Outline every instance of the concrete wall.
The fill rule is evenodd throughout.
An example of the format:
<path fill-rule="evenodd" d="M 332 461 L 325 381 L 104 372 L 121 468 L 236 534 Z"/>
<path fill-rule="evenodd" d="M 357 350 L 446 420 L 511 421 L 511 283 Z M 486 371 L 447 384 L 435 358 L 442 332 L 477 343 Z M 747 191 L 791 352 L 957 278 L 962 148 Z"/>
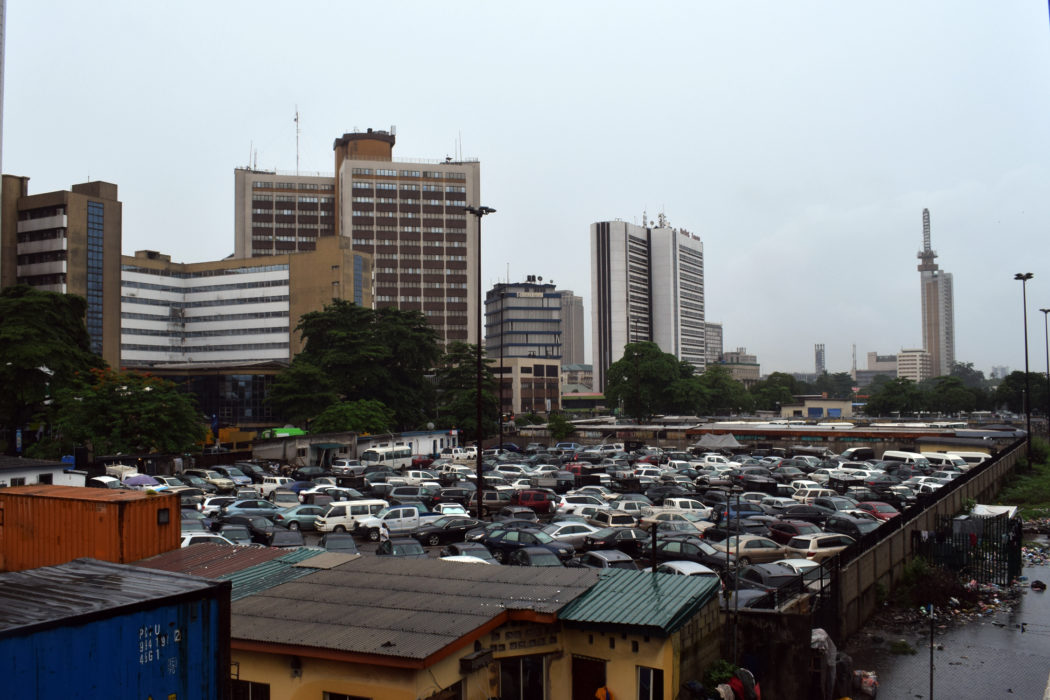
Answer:
<path fill-rule="evenodd" d="M 911 543 L 911 532 L 936 529 L 940 517 L 958 514 L 963 508 L 964 500 L 973 499 L 979 503 L 992 502 L 999 492 L 1003 482 L 1012 473 L 1018 461 L 1025 453 L 1025 442 L 1020 440 L 1004 450 L 991 462 L 981 467 L 980 471 L 949 492 L 947 486 L 937 492 L 941 496 L 919 514 L 905 521 L 875 544 L 848 562 L 841 556 L 837 573 L 839 616 L 839 630 L 828 630 L 838 644 L 859 630 L 876 609 L 880 583 L 889 592 L 901 576 L 905 565 L 914 555 Z"/>

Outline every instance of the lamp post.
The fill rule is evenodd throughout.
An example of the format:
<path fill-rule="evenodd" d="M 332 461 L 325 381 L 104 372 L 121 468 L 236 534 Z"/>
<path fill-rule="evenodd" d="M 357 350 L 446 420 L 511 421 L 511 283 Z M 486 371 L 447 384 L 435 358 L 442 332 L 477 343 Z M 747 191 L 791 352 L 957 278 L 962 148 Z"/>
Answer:
<path fill-rule="evenodd" d="M 1050 308 L 1044 308 L 1039 310 L 1044 313 L 1044 340 L 1046 348 L 1047 370 L 1047 403 L 1046 414 L 1048 435 L 1050 435 L 1050 332 L 1048 332 L 1048 328 L 1047 315 L 1050 314 Z"/>
<path fill-rule="evenodd" d="M 499 447 L 502 452 L 504 441 L 503 431 L 504 401 L 504 310 L 506 291 L 501 289 L 500 294 L 500 360 L 499 365 L 500 369 L 499 384 Z"/>
<path fill-rule="evenodd" d="M 482 296 L 481 287 L 482 283 L 481 270 L 481 221 L 484 216 L 495 212 L 496 210 L 487 206 L 473 207 L 468 206 L 464 209 L 477 218 L 477 255 L 476 266 L 477 288 L 477 309 L 476 318 L 477 324 L 476 355 L 476 472 L 477 519 L 482 520 L 483 512 L 483 495 L 484 487 L 482 454 L 483 450 L 482 403 L 483 375 L 482 352 Z"/>
<path fill-rule="evenodd" d="M 1022 282 L 1023 306 L 1024 337 L 1025 359 L 1025 405 L 1024 405 L 1026 417 L 1026 452 L 1029 468 L 1031 468 L 1032 449 L 1031 446 L 1031 410 L 1030 403 L 1031 399 L 1029 369 L 1027 322 L 1026 282 L 1034 277 L 1033 273 L 1028 272 L 1026 273 L 1016 273 L 1014 279 Z"/>

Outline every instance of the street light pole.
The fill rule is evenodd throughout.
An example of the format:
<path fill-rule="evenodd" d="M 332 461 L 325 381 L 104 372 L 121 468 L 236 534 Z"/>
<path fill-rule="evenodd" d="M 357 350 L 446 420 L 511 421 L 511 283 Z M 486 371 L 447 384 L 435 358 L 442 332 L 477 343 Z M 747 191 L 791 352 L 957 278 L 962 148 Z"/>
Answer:
<path fill-rule="evenodd" d="M 476 320 L 477 324 L 476 353 L 476 474 L 477 517 L 479 521 L 483 519 L 483 500 L 484 484 L 482 455 L 483 451 L 482 400 L 483 378 L 482 347 L 482 326 L 483 316 L 481 262 L 481 221 L 483 216 L 493 213 L 497 210 L 486 206 L 474 207 L 466 206 L 465 210 L 477 218 L 477 258 L 476 262 L 477 304 Z"/>
<path fill-rule="evenodd" d="M 499 384 L 499 446 L 502 452 L 504 442 L 503 427 L 504 405 L 504 343 L 505 339 L 504 334 L 504 310 L 506 291 L 501 289 L 500 296 L 500 358 L 499 365 L 500 369 Z"/>
<path fill-rule="evenodd" d="M 1048 435 L 1050 435 L 1050 331 L 1048 331 L 1048 326 L 1047 315 L 1050 314 L 1050 308 L 1043 308 L 1039 310 L 1044 313 L 1044 340 L 1046 348 L 1047 370 L 1047 401 L 1046 414 Z"/>
<path fill-rule="evenodd" d="M 1016 273 L 1014 279 L 1022 282 L 1024 335 L 1025 361 L 1025 400 L 1026 428 L 1026 452 L 1029 468 L 1031 468 L 1032 451 L 1031 434 L 1031 394 L 1030 387 L 1027 321 L 1026 282 L 1034 277 L 1033 272 Z"/>

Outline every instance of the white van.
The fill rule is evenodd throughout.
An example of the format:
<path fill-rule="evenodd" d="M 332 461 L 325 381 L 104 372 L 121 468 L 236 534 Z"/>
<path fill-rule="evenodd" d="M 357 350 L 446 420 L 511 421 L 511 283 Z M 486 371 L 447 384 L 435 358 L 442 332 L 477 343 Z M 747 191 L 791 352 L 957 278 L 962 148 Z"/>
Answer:
<path fill-rule="evenodd" d="M 962 458 L 951 454 L 936 452 L 923 452 L 922 455 L 931 465 L 938 469 L 948 466 L 954 466 L 964 471 L 972 466 Z"/>
<path fill-rule="evenodd" d="M 389 505 L 387 501 L 380 499 L 363 499 L 352 501 L 341 501 L 332 503 L 325 514 L 315 519 L 315 529 L 321 532 L 354 532 L 359 529 L 359 524 L 362 519 L 371 517 Z"/>
<path fill-rule="evenodd" d="M 804 488 L 797 491 L 790 497 L 802 504 L 811 505 L 815 498 L 826 498 L 835 497 L 839 495 L 836 491 L 824 488 Z"/>
<path fill-rule="evenodd" d="M 989 454 L 978 452 L 951 451 L 946 453 L 947 455 L 963 459 L 969 466 L 965 468 L 971 468 L 991 459 Z"/>
<path fill-rule="evenodd" d="M 928 462 L 923 454 L 912 452 L 893 450 L 888 450 L 883 453 L 881 460 L 886 461 L 896 461 L 911 465 L 919 465 L 928 464 Z"/>

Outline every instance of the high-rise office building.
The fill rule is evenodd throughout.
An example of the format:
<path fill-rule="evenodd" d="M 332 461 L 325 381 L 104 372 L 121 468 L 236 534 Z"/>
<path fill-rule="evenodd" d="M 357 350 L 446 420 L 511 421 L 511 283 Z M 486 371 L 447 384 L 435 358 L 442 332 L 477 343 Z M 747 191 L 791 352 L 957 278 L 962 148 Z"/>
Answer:
<path fill-rule="evenodd" d="M 117 198 L 117 185 L 100 181 L 77 184 L 69 190 L 33 195 L 28 194 L 28 177 L 2 175 L 2 220 L 0 224 L 0 286 L 25 284 L 42 290 L 80 295 L 87 300 L 86 322 L 92 352 L 99 353 L 111 367 L 120 367 L 120 311 L 121 307 L 120 264 L 122 237 L 122 204 Z"/>
<path fill-rule="evenodd" d="M 952 274 L 940 270 L 934 261 L 938 254 L 931 249 L 930 215 L 928 209 L 923 209 L 923 250 L 918 253 L 919 263 L 922 318 L 922 333 L 923 349 L 929 353 L 930 377 L 949 375 L 955 362 L 953 293 Z"/>
<path fill-rule="evenodd" d="M 592 345 L 596 390 L 604 392 L 607 367 L 622 357 L 624 346 L 632 342 L 653 341 L 664 351 L 692 364 L 701 373 L 706 367 L 705 344 L 703 245 L 699 238 L 686 231 L 670 228 L 662 218 L 659 227 L 638 226 L 621 221 L 600 222 L 591 225 Z"/>
<path fill-rule="evenodd" d="M 897 356 L 897 368 L 896 373 L 898 378 L 905 378 L 917 383 L 921 382 L 933 376 L 931 369 L 932 363 L 930 355 L 925 349 L 902 349 Z"/>
<path fill-rule="evenodd" d="M 394 132 L 372 131 L 345 134 L 334 141 L 335 175 L 290 175 L 246 169 L 235 170 L 236 213 L 235 256 L 242 258 L 313 249 L 316 239 L 336 234 L 351 239 L 354 250 L 374 256 L 374 299 L 376 308 L 392 307 L 423 312 L 442 341 L 480 342 L 480 329 L 476 328 L 478 284 L 476 277 L 477 219 L 466 214 L 465 207 L 480 205 L 480 164 L 476 160 L 404 161 L 393 159 Z"/>
<path fill-rule="evenodd" d="M 705 322 L 705 349 L 706 365 L 714 364 L 718 362 L 722 359 L 723 347 L 723 323 Z"/>
<path fill-rule="evenodd" d="M 541 278 L 530 275 L 522 283 L 498 283 L 485 294 L 485 345 L 487 358 L 510 357 L 536 357 L 563 360 L 563 326 L 562 319 L 563 297 L 553 283 L 544 283 Z"/>
<path fill-rule="evenodd" d="M 570 290 L 560 290 L 561 300 L 562 354 L 562 365 L 569 365 L 585 364 L 586 359 L 584 349 L 584 310 L 582 297 L 576 295 Z"/>

